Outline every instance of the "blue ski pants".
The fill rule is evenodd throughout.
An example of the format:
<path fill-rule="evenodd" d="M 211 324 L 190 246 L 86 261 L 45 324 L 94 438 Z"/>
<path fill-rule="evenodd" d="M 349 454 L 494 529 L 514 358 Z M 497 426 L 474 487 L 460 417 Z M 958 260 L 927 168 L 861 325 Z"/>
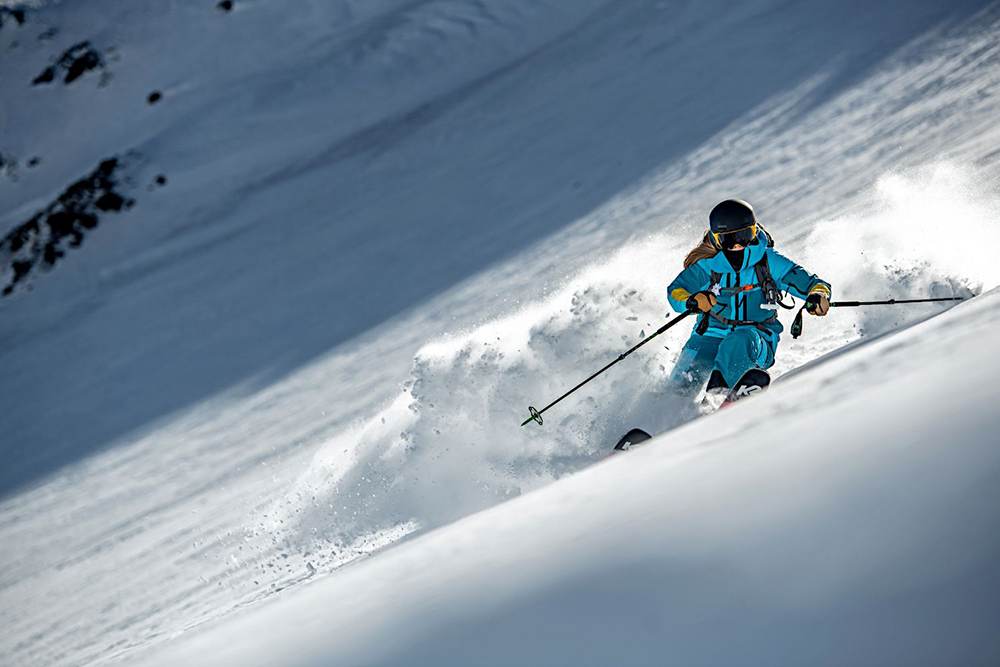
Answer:
<path fill-rule="evenodd" d="M 681 388 L 704 387 L 712 370 L 717 369 L 721 372 L 727 384 L 731 387 L 740 379 L 745 372 L 753 368 L 767 369 L 773 365 L 777 339 L 777 334 L 768 335 L 751 326 L 743 326 L 729 332 L 723 337 L 704 336 L 693 333 L 684 346 L 670 377 L 670 385 Z"/>

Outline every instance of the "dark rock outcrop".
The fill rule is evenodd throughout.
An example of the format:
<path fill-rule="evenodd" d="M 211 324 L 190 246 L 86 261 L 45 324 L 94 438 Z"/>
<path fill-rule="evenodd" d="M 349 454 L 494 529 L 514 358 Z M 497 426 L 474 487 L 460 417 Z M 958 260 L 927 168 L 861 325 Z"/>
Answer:
<path fill-rule="evenodd" d="M 117 156 L 103 161 L 91 174 L 71 185 L 51 204 L 5 236 L 0 243 L 0 280 L 3 280 L 2 297 L 11 294 L 22 281 L 38 269 L 50 270 L 69 248 L 79 247 L 88 233 L 99 226 L 102 214 L 130 209 L 135 201 L 117 191 L 122 162 Z"/>
<path fill-rule="evenodd" d="M 0 7 L 0 30 L 7 25 L 15 24 L 18 25 L 23 25 L 26 20 L 26 12 L 24 9 L 16 7 L 12 8 L 8 7 Z"/>
<path fill-rule="evenodd" d="M 100 52 L 93 48 L 89 41 L 84 41 L 73 46 L 62 54 L 54 65 L 48 67 L 32 81 L 33 86 L 54 82 L 56 78 L 62 76 L 64 83 L 68 85 L 89 71 L 101 71 L 101 85 L 105 85 L 110 79 L 110 73 Z"/>

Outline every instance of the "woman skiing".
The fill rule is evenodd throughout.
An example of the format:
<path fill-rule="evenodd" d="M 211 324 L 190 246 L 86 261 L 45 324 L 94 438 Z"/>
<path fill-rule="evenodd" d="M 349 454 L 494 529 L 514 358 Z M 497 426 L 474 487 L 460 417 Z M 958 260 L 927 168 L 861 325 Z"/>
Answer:
<path fill-rule="evenodd" d="M 759 225 L 752 206 L 741 200 L 726 200 L 717 205 L 709 214 L 710 227 L 701 244 L 694 248 L 684 260 L 684 269 L 668 287 L 670 305 L 678 312 L 690 310 L 700 313 L 697 325 L 681 352 L 671 377 L 673 386 L 699 387 L 707 380 L 708 392 L 728 392 L 749 371 L 773 366 L 779 336 L 783 329 L 777 318 L 777 306 L 791 307 L 781 303 L 781 292 L 786 291 L 805 299 L 807 313 L 823 317 L 830 307 L 831 285 L 775 251 L 772 237 Z"/>

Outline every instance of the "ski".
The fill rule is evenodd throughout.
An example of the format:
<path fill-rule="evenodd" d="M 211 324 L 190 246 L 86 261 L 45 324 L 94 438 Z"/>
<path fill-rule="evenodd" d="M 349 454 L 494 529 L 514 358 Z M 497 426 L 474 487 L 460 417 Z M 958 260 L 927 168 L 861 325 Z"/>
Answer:
<path fill-rule="evenodd" d="M 770 375 L 765 370 L 754 368 L 746 372 L 729 392 L 720 409 L 728 406 L 742 399 L 765 391 L 768 387 L 771 381 Z"/>
<path fill-rule="evenodd" d="M 628 449 L 633 445 L 648 440 L 652 437 L 649 433 L 637 428 L 634 428 L 627 433 L 621 438 L 614 448 L 615 451 L 623 451 Z"/>
<path fill-rule="evenodd" d="M 745 373 L 729 391 L 719 409 L 725 408 L 742 399 L 764 392 L 770 386 L 771 378 L 767 372 L 761 369 L 751 369 Z M 633 428 L 624 435 L 615 446 L 612 454 L 627 450 L 636 445 L 652 438 L 650 434 L 641 429 Z"/>
<path fill-rule="evenodd" d="M 771 377 L 768 372 L 759 368 L 751 368 L 737 381 L 735 386 L 731 389 L 719 409 L 725 408 L 742 399 L 766 391 L 771 382 Z"/>

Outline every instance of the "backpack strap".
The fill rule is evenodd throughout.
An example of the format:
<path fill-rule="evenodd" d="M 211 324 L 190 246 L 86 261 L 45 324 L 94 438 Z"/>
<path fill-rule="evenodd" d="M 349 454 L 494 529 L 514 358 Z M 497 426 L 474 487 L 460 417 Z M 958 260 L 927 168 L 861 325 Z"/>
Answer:
<path fill-rule="evenodd" d="M 772 333 L 767 325 L 776 323 L 778 320 L 776 311 L 766 319 L 762 321 L 732 320 L 712 311 L 707 314 L 725 327 L 753 326 L 763 333 L 767 334 Z"/>
<path fill-rule="evenodd" d="M 778 305 L 786 309 L 791 309 L 795 306 L 786 304 L 782 301 L 780 290 L 770 271 L 767 253 L 765 252 L 760 261 L 753 266 L 766 303 L 772 305 Z"/>
<path fill-rule="evenodd" d="M 774 239 L 767 230 L 763 228 L 763 226 L 758 223 L 759 230 L 763 233 L 767 240 L 766 247 L 769 248 L 773 248 L 775 245 Z"/>
<path fill-rule="evenodd" d="M 765 252 L 760 260 L 755 264 L 754 269 L 758 283 L 762 290 L 766 304 L 776 304 L 780 299 L 779 293 L 776 282 L 770 272 L 767 253 Z"/>
<path fill-rule="evenodd" d="M 718 298 L 724 290 L 721 286 L 722 274 L 713 270 L 711 273 L 711 282 L 709 290 Z"/>

